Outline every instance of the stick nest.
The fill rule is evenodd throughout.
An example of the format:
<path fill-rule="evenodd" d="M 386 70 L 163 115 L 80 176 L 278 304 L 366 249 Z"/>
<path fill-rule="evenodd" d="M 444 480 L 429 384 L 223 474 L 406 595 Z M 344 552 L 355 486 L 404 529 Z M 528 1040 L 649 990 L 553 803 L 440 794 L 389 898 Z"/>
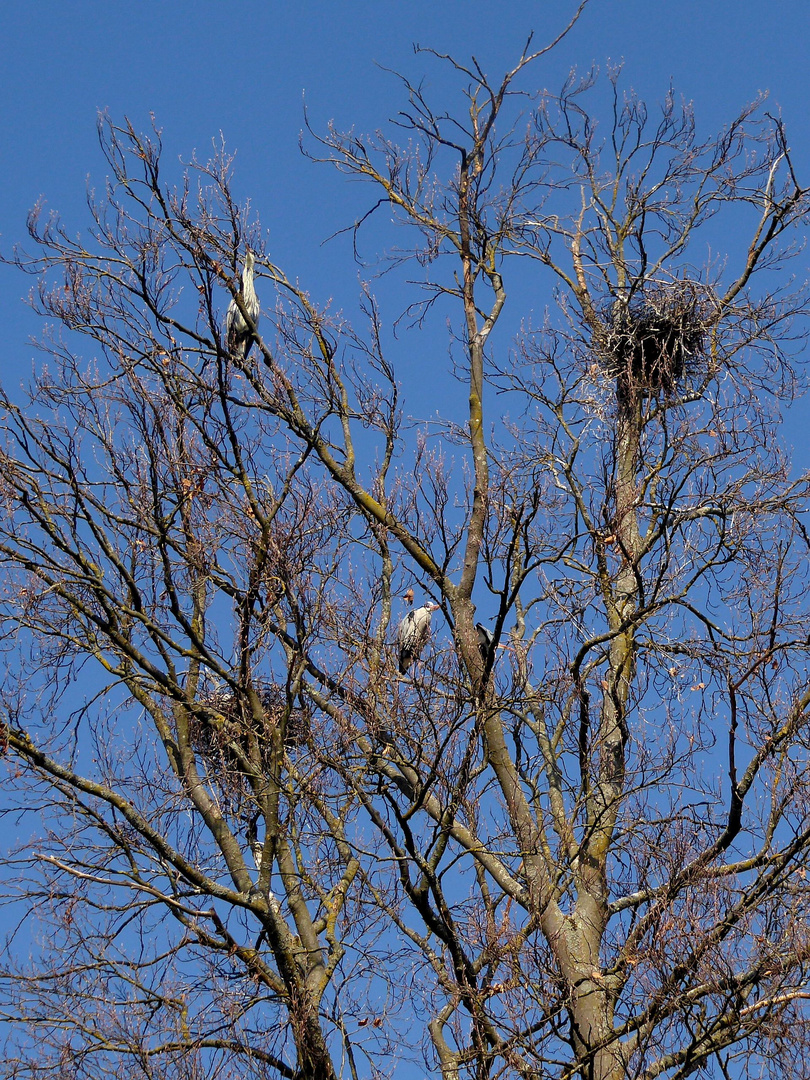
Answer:
<path fill-rule="evenodd" d="M 248 792 L 245 776 L 240 761 L 240 753 L 249 758 L 257 751 L 263 768 L 270 768 L 272 763 L 274 734 L 279 727 L 282 731 L 284 747 L 307 745 L 311 731 L 310 711 L 289 699 L 286 688 L 273 682 L 254 686 L 261 705 L 261 717 L 257 719 L 245 694 L 234 694 L 229 688 L 215 688 L 198 698 L 197 706 L 211 714 L 210 719 L 196 714 L 191 721 L 191 736 L 195 751 L 204 762 L 209 775 L 216 775 L 220 789 L 238 803 Z"/>
<path fill-rule="evenodd" d="M 705 375 L 709 362 L 705 347 L 714 305 L 705 287 L 693 281 L 681 280 L 649 287 L 639 299 L 630 301 L 615 300 L 605 312 L 599 327 L 592 338 L 599 365 L 604 375 L 616 379 L 619 391 L 624 397 L 653 396 L 671 397 L 679 393 L 683 383 Z"/>

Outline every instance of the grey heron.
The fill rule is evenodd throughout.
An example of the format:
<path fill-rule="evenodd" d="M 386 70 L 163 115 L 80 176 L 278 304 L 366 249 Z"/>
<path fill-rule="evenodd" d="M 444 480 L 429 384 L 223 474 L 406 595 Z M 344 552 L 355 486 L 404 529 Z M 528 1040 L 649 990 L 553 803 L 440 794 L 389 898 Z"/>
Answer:
<path fill-rule="evenodd" d="M 486 665 L 489 654 L 493 646 L 494 640 L 493 633 L 485 626 L 480 622 L 475 625 L 477 634 L 479 649 L 483 660 Z"/>
<path fill-rule="evenodd" d="M 397 639 L 399 647 L 399 672 L 404 675 L 413 661 L 419 657 L 430 637 L 431 613 L 439 608 L 438 604 L 429 602 L 421 607 L 408 612 L 400 624 Z"/>
<path fill-rule="evenodd" d="M 232 355 L 243 360 L 249 352 L 252 340 L 252 331 L 258 325 L 260 307 L 253 283 L 255 258 L 253 252 L 248 248 L 245 258 L 240 294 L 243 304 L 252 324 L 251 328 L 237 305 L 236 298 L 231 299 L 226 316 L 226 334 L 227 348 Z"/>

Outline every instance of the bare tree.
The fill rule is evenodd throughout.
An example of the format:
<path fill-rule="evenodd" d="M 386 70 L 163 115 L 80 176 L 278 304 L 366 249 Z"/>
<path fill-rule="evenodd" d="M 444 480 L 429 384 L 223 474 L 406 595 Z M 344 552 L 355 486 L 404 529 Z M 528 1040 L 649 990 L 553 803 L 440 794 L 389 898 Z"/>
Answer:
<path fill-rule="evenodd" d="M 733 1076 L 745 1068 L 804 1076 L 797 1047 L 807 1044 L 809 735 L 806 477 L 793 474 L 778 440 L 779 409 L 798 389 L 792 365 L 807 301 L 788 264 L 807 206 L 781 123 L 755 104 L 708 140 L 671 92 L 655 115 L 621 85 L 620 73 L 569 79 L 559 94 L 523 92 L 542 54 L 528 49 L 500 83 L 445 57 L 466 88 L 463 111 L 439 112 L 405 79 L 404 139 L 311 133 L 310 151 L 376 190 L 357 226 L 357 245 L 381 205 L 415 238 L 390 256 L 425 268 L 407 316 L 427 336 L 434 307 L 455 318 L 452 362 L 468 417 L 411 437 L 378 303 L 367 289 L 355 324 L 326 312 L 265 251 L 259 226 L 230 198 L 228 157 L 193 165 L 178 188 L 160 177 L 161 139 L 103 119 L 99 133 L 111 175 L 87 241 L 34 213 L 29 227 L 37 249 L 16 261 L 39 281 L 36 303 L 56 328 L 28 402 L 3 397 L 5 440 L 0 461 L 5 666 L 3 743 L 12 778 L 6 797 L 41 824 L 8 856 L 9 877 L 28 906 L 11 937 L 3 981 L 10 1075 L 359 1077 L 393 1075 L 407 1046 L 445 1078 Z M 397 670 L 396 631 L 409 585 L 438 603 L 431 642 L 403 677 Z M 556 301 L 544 320 L 496 346 L 512 274 Z M 748 233 L 722 260 L 702 255 L 724 216 Z M 262 333 L 240 291 L 246 250 L 255 253 Z M 252 340 L 229 352 L 221 323 L 233 302 Z M 21 959 L 34 912 L 46 938 Z M 594 119 L 606 85 L 608 124 Z"/>

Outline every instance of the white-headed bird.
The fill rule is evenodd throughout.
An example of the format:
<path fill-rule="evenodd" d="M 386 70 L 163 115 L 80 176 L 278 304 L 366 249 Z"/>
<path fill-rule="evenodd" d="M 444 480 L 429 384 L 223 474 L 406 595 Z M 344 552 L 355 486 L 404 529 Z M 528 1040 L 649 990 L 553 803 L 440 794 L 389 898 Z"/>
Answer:
<path fill-rule="evenodd" d="M 237 358 L 244 359 L 249 351 L 252 340 L 252 331 L 234 297 L 229 304 L 226 316 L 226 339 L 228 351 Z M 242 276 L 242 284 L 240 295 L 245 309 L 255 329 L 259 320 L 260 307 L 253 283 L 255 258 L 252 251 L 247 249 Z"/>
<path fill-rule="evenodd" d="M 410 666 L 421 654 L 430 637 L 431 613 L 439 608 L 438 604 L 429 602 L 421 607 L 408 612 L 400 624 L 397 639 L 399 647 L 399 672 L 404 675 Z"/>
<path fill-rule="evenodd" d="M 479 648 L 483 660 L 486 665 L 489 654 L 494 644 L 494 637 L 492 632 L 480 622 L 475 625 Z"/>

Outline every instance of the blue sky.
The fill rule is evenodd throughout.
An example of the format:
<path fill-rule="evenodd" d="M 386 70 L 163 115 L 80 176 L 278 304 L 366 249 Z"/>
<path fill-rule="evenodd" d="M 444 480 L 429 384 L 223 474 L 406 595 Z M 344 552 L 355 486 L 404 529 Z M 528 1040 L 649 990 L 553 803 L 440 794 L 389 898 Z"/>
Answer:
<path fill-rule="evenodd" d="M 102 3 L 97 0 L 46 0 L 35 5 L 3 4 L 0 16 L 4 52 L 0 83 L 0 137 L 3 183 L 0 189 L 0 244 L 4 253 L 24 236 L 25 213 L 40 196 L 77 232 L 86 226 L 85 192 L 87 180 L 100 186 L 106 176 L 94 133 L 99 108 L 145 129 L 153 112 L 164 133 L 168 163 L 196 152 L 204 157 L 220 133 L 237 153 L 236 190 L 251 197 L 270 235 L 273 258 L 322 300 L 334 295 L 341 304 L 356 294 L 357 276 L 347 239 L 320 244 L 335 229 L 350 222 L 362 203 L 360 192 L 298 152 L 304 98 L 316 129 L 333 119 L 339 127 L 366 131 L 384 125 L 402 101 L 397 81 L 381 68 L 395 68 L 416 79 L 423 75 L 433 94 L 455 105 L 444 68 L 412 52 L 416 42 L 466 58 L 473 53 L 493 77 L 513 64 L 529 31 L 542 43 L 555 34 L 575 10 L 573 0 L 514 0 L 501 4 L 472 0 L 277 3 L 273 0 Z M 624 59 L 627 81 L 652 101 L 662 98 L 671 79 L 681 95 L 694 101 L 702 130 L 714 129 L 763 89 L 782 110 L 799 164 L 810 174 L 810 133 L 806 117 L 810 83 L 805 57 L 810 28 L 810 8 L 804 0 L 775 0 L 766 7 L 753 0 L 591 0 L 581 21 L 561 47 L 535 70 L 536 81 L 557 88 L 568 69 Z M 7 385 L 29 372 L 33 350 L 25 341 L 36 325 L 20 301 L 31 283 L 13 270 L 0 268 L 0 310 L 6 330 L 0 372 Z"/>
<path fill-rule="evenodd" d="M 0 252 L 25 239 L 25 214 L 40 197 L 61 214 L 70 232 L 87 226 L 86 183 L 103 186 L 106 168 L 96 141 L 96 113 L 106 108 L 117 121 L 128 115 L 137 128 L 147 128 L 152 114 L 163 131 L 167 163 L 207 154 L 220 132 L 236 154 L 235 186 L 239 197 L 250 196 L 270 237 L 268 250 L 275 262 L 310 289 L 316 300 L 350 304 L 359 290 L 348 237 L 321 243 L 352 220 L 370 196 L 302 156 L 298 143 L 305 101 L 316 131 L 333 119 L 338 127 L 366 131 L 382 127 L 402 102 L 401 89 L 386 67 L 425 81 L 437 101 L 459 105 L 444 68 L 412 51 L 415 42 L 467 59 L 473 53 L 494 78 L 513 65 L 530 30 L 542 44 L 561 30 L 576 6 L 572 0 L 437 0 L 328 2 L 324 0 L 134 0 L 41 0 L 37 4 L 7 3 L 0 5 L 3 61 L 0 71 Z M 703 132 L 717 129 L 762 90 L 769 92 L 771 108 L 782 111 L 801 178 L 810 185 L 810 76 L 806 57 L 810 32 L 810 4 L 805 0 L 700 0 L 591 0 L 579 24 L 556 52 L 535 69 L 536 85 L 558 88 L 568 70 L 625 60 L 626 81 L 652 102 L 662 99 L 672 81 L 678 94 L 693 102 Z M 35 352 L 27 340 L 39 325 L 22 300 L 31 283 L 14 269 L 0 266 L 0 312 L 5 330 L 0 356 L 0 378 L 11 387 L 29 372 Z M 801 464 L 810 467 L 810 454 L 801 425 L 808 401 L 798 405 L 784 431 Z M 421 350 L 415 354 L 429 384 L 430 361 Z M 539 308 L 550 300 L 550 292 L 537 297 Z"/>

